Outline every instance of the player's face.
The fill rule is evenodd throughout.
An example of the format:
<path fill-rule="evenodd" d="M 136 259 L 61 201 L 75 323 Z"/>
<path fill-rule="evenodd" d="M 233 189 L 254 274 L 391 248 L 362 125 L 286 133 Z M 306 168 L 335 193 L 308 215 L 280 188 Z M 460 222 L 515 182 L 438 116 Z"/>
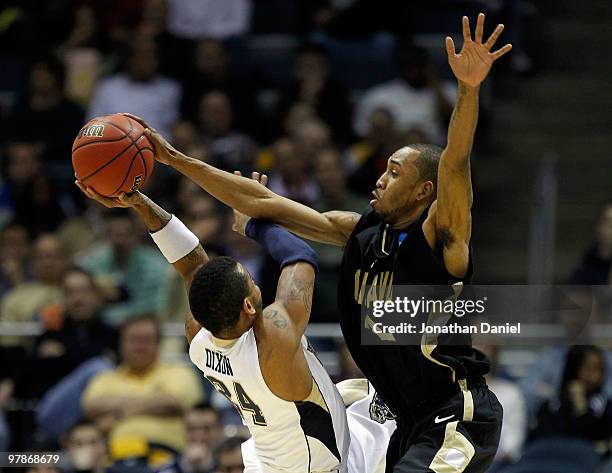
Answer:
<path fill-rule="evenodd" d="M 372 199 L 370 203 L 375 211 L 386 221 L 392 224 L 399 220 L 403 214 L 409 211 L 416 205 L 421 189 L 420 174 L 416 164 L 419 152 L 408 148 L 403 148 L 391 156 L 387 163 L 387 169 L 377 181 L 376 188 L 372 193 Z"/>

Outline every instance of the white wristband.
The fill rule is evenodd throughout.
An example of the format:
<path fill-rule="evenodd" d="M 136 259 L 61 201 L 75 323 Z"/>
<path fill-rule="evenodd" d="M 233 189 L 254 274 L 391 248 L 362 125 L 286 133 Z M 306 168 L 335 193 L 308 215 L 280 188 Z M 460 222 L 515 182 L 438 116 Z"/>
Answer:
<path fill-rule="evenodd" d="M 182 223 L 180 219 L 173 215 L 170 221 L 161 230 L 150 234 L 153 240 L 169 263 L 174 263 L 190 253 L 199 245 L 199 239 Z"/>

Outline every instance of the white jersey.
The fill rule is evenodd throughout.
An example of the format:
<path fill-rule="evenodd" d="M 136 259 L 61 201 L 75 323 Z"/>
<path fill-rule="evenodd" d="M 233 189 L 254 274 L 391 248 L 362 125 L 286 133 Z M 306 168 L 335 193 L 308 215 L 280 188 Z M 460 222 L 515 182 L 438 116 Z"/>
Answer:
<path fill-rule="evenodd" d="M 344 403 L 334 384 L 304 337 L 301 343 L 313 380 L 313 391 L 306 401 L 293 402 L 282 400 L 270 391 L 265 382 L 259 366 L 257 344 L 252 328 L 229 345 L 223 346 L 205 329 L 201 329 L 191 342 L 189 352 L 191 360 L 204 374 L 219 392 L 223 395 L 236 407 L 252 436 L 251 446 L 256 454 L 258 466 L 245 465 L 245 472 L 258 471 L 265 473 L 347 473 L 348 450 L 350 441 Z"/>

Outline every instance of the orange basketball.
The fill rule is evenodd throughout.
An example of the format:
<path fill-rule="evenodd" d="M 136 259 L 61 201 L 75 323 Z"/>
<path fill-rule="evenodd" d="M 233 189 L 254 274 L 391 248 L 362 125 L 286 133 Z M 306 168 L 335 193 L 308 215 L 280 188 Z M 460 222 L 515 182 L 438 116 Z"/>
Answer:
<path fill-rule="evenodd" d="M 143 186 L 152 173 L 154 162 L 154 154 L 152 145 L 145 135 L 143 126 L 134 120 L 119 113 L 91 119 L 79 132 L 73 144 L 72 151 L 72 163 L 77 179 L 100 194 L 106 196 L 116 196 L 123 192 L 129 193 L 137 190 Z"/>

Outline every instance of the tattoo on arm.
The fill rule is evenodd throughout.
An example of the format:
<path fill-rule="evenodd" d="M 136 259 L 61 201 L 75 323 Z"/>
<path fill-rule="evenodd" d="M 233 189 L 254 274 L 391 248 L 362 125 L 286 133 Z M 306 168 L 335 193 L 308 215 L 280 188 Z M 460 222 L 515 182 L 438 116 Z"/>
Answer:
<path fill-rule="evenodd" d="M 145 197 L 145 203 L 136 207 L 136 210 L 144 221 L 149 231 L 154 232 L 158 231 L 168 224 L 172 217 L 172 215 L 147 197 Z"/>
<path fill-rule="evenodd" d="M 301 301 L 307 313 L 309 314 L 312 306 L 312 298 L 314 286 L 314 280 L 308 280 L 292 277 L 287 280 L 285 284 L 281 284 L 278 291 L 278 299 L 285 305 L 287 305 L 294 301 Z"/>
<path fill-rule="evenodd" d="M 277 328 L 282 329 L 286 328 L 288 324 L 287 319 L 275 309 L 266 309 L 263 313 L 264 319 L 268 320 L 272 320 L 272 322 Z"/>

